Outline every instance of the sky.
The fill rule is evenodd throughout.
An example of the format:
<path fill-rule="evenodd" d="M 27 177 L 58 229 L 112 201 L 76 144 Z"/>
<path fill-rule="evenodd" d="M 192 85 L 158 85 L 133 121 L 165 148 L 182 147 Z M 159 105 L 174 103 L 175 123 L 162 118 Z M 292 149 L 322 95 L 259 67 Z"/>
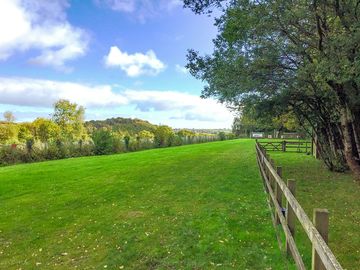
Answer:
<path fill-rule="evenodd" d="M 54 103 L 60 99 L 66 99 L 86 107 L 86 119 L 104 119 L 114 117 L 125 117 L 145 119 L 155 124 L 164 124 L 177 128 L 230 128 L 234 116 L 225 106 L 212 99 L 201 99 L 200 96 L 204 83 L 192 77 L 185 67 L 187 49 L 194 48 L 203 54 L 211 53 L 213 48 L 212 39 L 216 36 L 217 30 L 213 24 L 214 18 L 203 15 L 195 15 L 189 9 L 183 9 L 181 0 L 0 0 L 0 113 L 9 110 L 13 112 L 18 121 L 30 121 L 38 117 L 49 117 Z"/>

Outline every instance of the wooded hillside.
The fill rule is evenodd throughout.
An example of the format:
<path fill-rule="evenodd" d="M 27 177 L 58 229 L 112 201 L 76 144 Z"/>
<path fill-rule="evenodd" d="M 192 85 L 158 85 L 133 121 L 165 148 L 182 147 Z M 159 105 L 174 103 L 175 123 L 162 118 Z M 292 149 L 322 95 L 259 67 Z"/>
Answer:
<path fill-rule="evenodd" d="M 154 132 L 157 126 L 152 124 L 149 122 L 144 120 L 118 117 L 116 118 L 112 118 L 104 120 L 96 120 L 86 121 L 85 123 L 85 127 L 90 130 L 94 128 L 97 129 L 103 128 L 107 128 L 113 131 L 118 132 L 126 132 L 130 134 L 128 135 L 134 135 L 138 133 L 143 130 Z"/>

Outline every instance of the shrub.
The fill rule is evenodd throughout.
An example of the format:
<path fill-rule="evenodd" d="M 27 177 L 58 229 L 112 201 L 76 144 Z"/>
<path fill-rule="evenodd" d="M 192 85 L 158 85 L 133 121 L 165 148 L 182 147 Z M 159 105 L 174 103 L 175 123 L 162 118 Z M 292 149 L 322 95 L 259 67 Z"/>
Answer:
<path fill-rule="evenodd" d="M 129 135 L 125 135 L 124 138 L 125 147 L 128 152 L 130 149 L 130 136 Z"/>
<path fill-rule="evenodd" d="M 31 153 L 33 149 L 33 147 L 35 142 L 33 138 L 29 138 L 27 139 L 26 140 L 26 147 L 28 152 Z"/>
<path fill-rule="evenodd" d="M 94 143 L 94 150 L 95 154 L 100 155 L 109 154 L 113 152 L 113 137 L 110 131 L 109 131 L 105 129 L 100 129 L 93 132 L 92 136 L 91 136 Z"/>
<path fill-rule="evenodd" d="M 232 140 L 230 139 L 235 139 L 236 137 L 237 136 L 233 133 L 228 133 L 227 135 L 227 139 Z"/>
<path fill-rule="evenodd" d="M 113 152 L 115 153 L 119 153 L 126 152 L 126 149 L 123 138 L 120 136 L 113 136 Z"/>
<path fill-rule="evenodd" d="M 170 127 L 166 126 L 158 126 L 155 131 L 154 133 L 155 137 L 155 146 L 158 147 L 164 147 L 171 146 L 173 141 L 174 133 L 172 129 Z"/>
<path fill-rule="evenodd" d="M 177 135 L 173 135 L 175 136 L 170 137 L 171 141 L 171 145 L 174 146 L 178 146 L 183 145 L 183 141 L 181 137 Z"/>
<path fill-rule="evenodd" d="M 136 140 L 129 140 L 128 151 L 136 151 L 140 150 L 140 145 L 138 141 Z"/>
<path fill-rule="evenodd" d="M 2 165 L 6 165 L 15 164 L 21 162 L 22 156 L 24 154 L 24 150 L 17 147 L 7 146 L 2 146 L 0 149 L 0 164 Z"/>
<path fill-rule="evenodd" d="M 94 144 L 90 142 L 87 143 L 82 145 L 80 152 L 82 154 L 79 156 L 90 156 L 94 155 Z"/>
<path fill-rule="evenodd" d="M 226 133 L 224 132 L 219 132 L 218 135 L 219 139 L 222 141 L 226 140 Z"/>
<path fill-rule="evenodd" d="M 59 159 L 63 158 L 63 155 L 59 149 L 59 145 L 54 143 L 47 145 L 43 151 L 43 155 L 46 160 L 52 160 Z"/>

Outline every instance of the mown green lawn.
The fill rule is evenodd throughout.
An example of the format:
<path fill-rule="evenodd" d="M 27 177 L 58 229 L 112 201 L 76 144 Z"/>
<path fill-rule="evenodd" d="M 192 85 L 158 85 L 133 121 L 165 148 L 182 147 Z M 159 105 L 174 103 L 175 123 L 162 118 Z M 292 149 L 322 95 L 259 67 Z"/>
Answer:
<path fill-rule="evenodd" d="M 0 269 L 195 269 L 284 269 L 287 264 L 278 247 L 256 162 L 253 139 L 229 141 L 154 150 L 118 155 L 81 158 L 13 166 L 0 168 Z"/>
<path fill-rule="evenodd" d="M 274 152 L 269 152 L 271 157 L 275 160 L 277 166 L 283 166 L 283 171 L 284 179 L 295 179 L 297 182 L 297 196 L 298 200 L 310 218 L 312 218 L 314 208 L 327 208 L 330 213 L 330 224 L 329 245 L 332 250 L 344 269 L 360 269 L 360 185 L 354 182 L 351 173 L 344 174 L 331 172 L 326 169 L 323 162 L 305 154 Z M 299 230 L 296 237 L 305 260 L 309 267 L 311 263 L 311 246 L 303 230 Z M 300 228 L 299 223 L 296 228 Z"/>

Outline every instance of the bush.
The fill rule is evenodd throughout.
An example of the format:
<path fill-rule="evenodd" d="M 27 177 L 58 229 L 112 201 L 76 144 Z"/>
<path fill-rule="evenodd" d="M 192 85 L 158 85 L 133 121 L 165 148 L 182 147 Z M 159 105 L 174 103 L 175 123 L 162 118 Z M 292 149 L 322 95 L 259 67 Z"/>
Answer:
<path fill-rule="evenodd" d="M 81 149 L 80 150 L 80 155 L 78 156 L 90 156 L 94 155 L 94 144 L 89 142 L 87 143 L 82 145 Z"/>
<path fill-rule="evenodd" d="M 169 138 L 171 138 L 171 145 L 174 146 L 178 146 L 183 145 L 183 141 L 181 137 L 177 135 L 175 135 Z"/>
<path fill-rule="evenodd" d="M 219 132 L 218 135 L 220 140 L 222 141 L 226 140 L 226 133 L 224 132 Z"/>
<path fill-rule="evenodd" d="M 128 152 L 130 149 L 130 136 L 129 135 L 125 135 L 124 138 L 125 147 Z"/>
<path fill-rule="evenodd" d="M 30 138 L 26 139 L 26 147 L 28 152 L 30 153 L 32 152 L 35 141 L 33 138 Z"/>
<path fill-rule="evenodd" d="M 237 138 L 235 137 L 237 136 L 233 133 L 228 133 L 227 135 L 227 139 L 230 140 Z"/>
<path fill-rule="evenodd" d="M 17 145 L 13 145 L 11 146 L 4 146 L 0 148 L 0 164 L 3 165 L 10 165 L 20 163 L 27 163 L 32 162 L 41 161 L 45 159 L 41 152 L 37 150 L 32 149 L 30 152 L 27 147 L 28 146 L 25 147 Z"/>
<path fill-rule="evenodd" d="M 28 140 L 25 144 L 19 145 L 14 144 L 10 146 L 8 145 L 0 147 L 0 165 L 10 165 L 18 163 L 27 163 L 48 160 L 53 160 L 67 158 L 72 157 L 89 156 L 94 154 L 94 145 L 88 142 L 84 144 L 72 143 L 65 143 L 57 141 L 57 142 L 44 145 L 40 143 L 36 143 L 32 140 Z"/>
<path fill-rule="evenodd" d="M 74 157 L 109 154 L 116 153 L 121 153 L 129 151 L 136 151 L 158 147 L 180 146 L 185 144 L 200 143 L 211 141 L 230 139 L 234 137 L 233 134 L 227 134 L 223 132 L 218 133 L 218 135 L 200 134 L 191 133 L 185 130 L 175 134 L 171 128 L 167 126 L 158 126 L 154 133 L 143 131 L 136 135 L 136 137 L 131 137 L 128 134 L 112 132 L 106 128 L 94 130 L 91 136 L 92 141 L 86 140 L 86 138 L 76 141 L 64 141 L 60 139 L 49 143 L 45 143 L 34 139 L 34 137 L 27 137 L 24 144 L 18 145 L 14 144 L 0 147 L 0 165 L 12 165 L 10 164 L 33 162 L 47 160 L 53 160 Z"/>
<path fill-rule="evenodd" d="M 95 154 L 100 155 L 109 154 L 113 152 L 113 137 L 110 131 L 109 131 L 105 129 L 99 129 L 94 132 L 91 137 L 94 143 L 94 150 Z"/>
<path fill-rule="evenodd" d="M 59 152 L 59 148 L 58 144 L 49 144 L 43 151 L 43 155 L 46 160 L 52 160 L 59 159 L 63 158 L 63 155 L 60 150 Z"/>
<path fill-rule="evenodd" d="M 123 138 L 119 136 L 114 136 L 113 139 L 113 152 L 116 153 L 121 153 L 126 152 L 126 149 Z"/>
<path fill-rule="evenodd" d="M 2 146 L 0 149 L 0 164 L 2 165 L 6 165 L 15 164 L 21 162 L 21 158 L 24 153 L 24 149 L 20 149 L 16 146 Z"/>
<path fill-rule="evenodd" d="M 155 131 L 154 133 L 155 139 L 154 137 L 156 147 L 164 147 L 171 146 L 173 141 L 174 133 L 172 129 L 170 127 L 166 126 L 158 126 Z"/>

